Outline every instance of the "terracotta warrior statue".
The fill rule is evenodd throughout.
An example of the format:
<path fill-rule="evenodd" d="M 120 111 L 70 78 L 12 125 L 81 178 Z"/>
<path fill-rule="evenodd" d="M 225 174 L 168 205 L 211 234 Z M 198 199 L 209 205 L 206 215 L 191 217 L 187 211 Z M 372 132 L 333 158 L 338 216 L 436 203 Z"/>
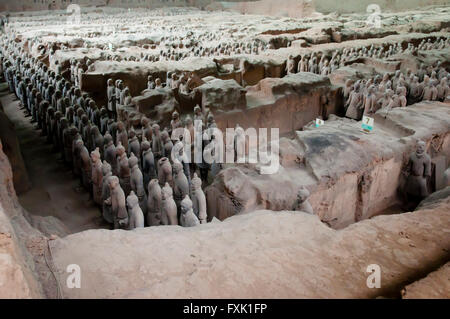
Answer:
<path fill-rule="evenodd" d="M 180 224 L 184 227 L 191 227 L 196 226 L 200 224 L 199 220 L 195 214 L 194 213 L 192 208 L 193 204 L 188 195 L 186 195 L 180 204 L 181 208 Z"/>
<path fill-rule="evenodd" d="M 102 206 L 102 211 L 103 217 L 108 223 L 113 224 L 114 222 L 112 211 L 111 204 L 107 204 L 106 201 L 110 196 L 109 180 L 113 175 L 112 176 L 111 166 L 108 162 L 104 161 L 103 160 L 102 169 L 103 176 L 102 183 L 102 201 L 103 199 Z"/>
<path fill-rule="evenodd" d="M 112 136 L 107 132 L 104 137 L 104 158 L 112 167 L 112 171 L 114 175 L 118 175 L 117 165 L 116 154 L 117 154 L 115 145 L 114 145 Z"/>
<path fill-rule="evenodd" d="M 107 84 L 107 93 L 108 103 L 107 105 L 108 109 L 109 117 L 116 119 L 117 119 L 116 106 L 116 88 L 112 79 L 108 79 Z"/>
<path fill-rule="evenodd" d="M 150 226 L 157 226 L 161 225 L 162 221 L 161 217 L 162 207 L 162 192 L 161 188 L 157 179 L 153 179 L 149 182 L 148 187 L 147 212 L 147 224 Z"/>
<path fill-rule="evenodd" d="M 192 193 L 193 209 L 195 214 L 198 218 L 201 224 L 203 224 L 207 223 L 207 212 L 206 197 L 201 187 L 202 186 L 202 182 L 200 178 L 198 177 L 196 173 L 195 172 L 191 183 L 192 189 Z"/>
<path fill-rule="evenodd" d="M 132 190 L 137 196 L 139 200 L 139 204 L 142 210 L 145 215 L 147 214 L 147 198 L 144 186 L 143 179 L 143 175 L 139 167 L 138 163 L 138 159 L 132 152 L 128 162 L 131 170 L 130 181 L 130 185 Z"/>
<path fill-rule="evenodd" d="M 406 170 L 408 175 L 406 187 L 406 194 L 412 196 L 421 200 L 426 197 L 429 193 L 427 185 L 427 180 L 431 175 L 431 161 L 430 157 L 426 152 L 426 145 L 424 141 L 419 140 L 416 147 L 416 151 L 411 154 L 407 165 Z"/>
<path fill-rule="evenodd" d="M 129 137 L 128 146 L 128 155 L 130 156 L 131 153 L 135 153 L 133 154 L 138 158 L 139 164 L 141 161 L 141 146 L 135 130 L 131 127 L 128 133 Z"/>
<path fill-rule="evenodd" d="M 128 230 L 132 230 L 136 228 L 143 228 L 144 226 L 144 215 L 140 207 L 138 198 L 132 190 L 127 198 L 127 202 L 129 218 L 129 225 Z"/>
<path fill-rule="evenodd" d="M 177 205 L 177 207 L 178 217 L 181 213 L 180 206 L 180 204 L 183 198 L 187 195 L 189 195 L 189 185 L 188 180 L 183 170 L 183 166 L 179 161 L 175 161 L 173 165 L 173 172 L 174 176 L 173 183 L 174 186 L 173 191 L 174 199 Z"/>
<path fill-rule="evenodd" d="M 127 153 L 128 147 L 128 135 L 127 131 L 123 122 L 119 121 L 120 122 L 117 122 L 116 145 L 120 142 L 124 148 Z"/>
<path fill-rule="evenodd" d="M 93 195 L 93 199 L 96 204 L 100 206 L 102 206 L 103 202 L 102 195 L 103 181 L 103 177 L 102 164 L 100 156 L 99 148 L 98 147 L 93 151 L 91 152 L 92 170 L 91 175 L 92 173 Z"/>
<path fill-rule="evenodd" d="M 121 144 L 120 141 L 117 147 L 116 146 L 117 162 L 118 175 L 120 182 L 120 184 L 122 188 L 125 193 L 125 195 L 128 195 L 131 189 L 130 182 L 130 170 L 127 155 L 124 148 Z"/>
<path fill-rule="evenodd" d="M 167 182 L 169 185 L 173 185 L 172 170 L 172 166 L 170 163 L 168 158 L 164 157 L 159 160 L 158 165 L 159 165 L 158 172 L 158 179 L 160 183 L 161 186 L 165 185 Z"/>
<path fill-rule="evenodd" d="M 124 192 L 120 186 L 119 179 L 115 176 L 111 176 L 109 179 L 110 196 L 105 202 L 106 205 L 111 205 L 111 208 L 114 221 L 114 229 L 128 229 L 128 213 L 126 208 L 125 197 Z"/>
<path fill-rule="evenodd" d="M 176 204 L 173 198 L 173 193 L 172 189 L 168 183 L 165 183 L 165 185 L 162 189 L 162 205 L 161 220 L 163 225 L 178 225 L 177 210 Z"/>
<path fill-rule="evenodd" d="M 355 83 L 354 85 L 354 89 L 350 94 L 349 98 L 346 103 L 347 110 L 345 116 L 353 119 L 358 121 L 361 119 L 362 115 L 362 98 L 363 100 L 362 94 L 360 91 L 360 87 L 359 83 Z"/>
<path fill-rule="evenodd" d="M 150 144 L 144 136 L 141 144 L 142 154 L 142 170 L 144 181 L 144 185 L 148 185 L 148 184 L 152 179 L 157 178 L 156 171 L 156 166 L 154 157 L 151 149 Z"/>

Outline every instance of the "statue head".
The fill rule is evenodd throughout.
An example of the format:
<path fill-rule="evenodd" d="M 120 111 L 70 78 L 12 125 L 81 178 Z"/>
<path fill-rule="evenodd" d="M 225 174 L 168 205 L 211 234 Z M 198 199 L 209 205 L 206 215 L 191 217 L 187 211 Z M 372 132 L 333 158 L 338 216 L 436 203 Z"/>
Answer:
<path fill-rule="evenodd" d="M 420 140 L 418 142 L 417 140 L 416 149 L 416 154 L 422 156 L 426 151 L 426 143 L 424 141 Z"/>
<path fill-rule="evenodd" d="M 115 190 L 117 187 L 121 187 L 119 185 L 119 178 L 116 176 L 111 176 L 109 179 L 109 186 L 111 190 Z"/>
<path fill-rule="evenodd" d="M 194 173 L 191 183 L 194 190 L 196 190 L 201 189 L 202 183 L 201 179 L 198 177 L 196 173 Z"/>
<path fill-rule="evenodd" d="M 116 152 L 117 156 L 122 156 L 120 155 L 125 154 L 125 149 L 121 142 L 119 141 L 117 146 L 116 148 Z"/>
<path fill-rule="evenodd" d="M 98 146 L 94 151 L 91 152 L 91 158 L 93 162 L 98 162 L 96 161 L 100 160 L 100 154 Z"/>
<path fill-rule="evenodd" d="M 153 133 L 157 134 L 157 132 L 158 134 L 160 130 L 160 126 L 158 124 L 154 124 L 153 123 L 152 128 Z"/>

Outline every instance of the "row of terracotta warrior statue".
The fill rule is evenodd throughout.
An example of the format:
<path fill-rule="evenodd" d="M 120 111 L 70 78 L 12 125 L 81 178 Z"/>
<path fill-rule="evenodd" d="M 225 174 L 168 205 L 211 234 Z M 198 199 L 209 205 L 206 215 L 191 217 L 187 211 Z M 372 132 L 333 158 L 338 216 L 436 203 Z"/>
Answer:
<path fill-rule="evenodd" d="M 128 131 L 124 124 L 109 117 L 105 109 L 99 110 L 93 100 L 87 95 L 82 95 L 80 89 L 28 55 L 19 44 L 11 43 L 0 48 L 1 71 L 11 90 L 17 96 L 23 109 L 47 139 L 61 154 L 63 160 L 72 167 L 73 173 L 80 178 L 81 185 L 90 193 L 94 202 L 101 208 L 104 219 L 116 229 L 132 229 L 145 226 L 172 225 L 193 226 L 207 222 L 206 198 L 202 188 L 202 181 L 195 173 L 191 174 L 191 168 L 187 162 L 173 160 L 170 155 L 173 147 L 181 154 L 185 148 L 181 138 L 173 144 L 167 131 L 160 132 L 158 124 L 150 125 L 149 119 L 142 118 L 142 135 L 141 142 L 133 128 Z M 179 115 L 175 112 L 172 122 L 172 128 L 180 124 Z M 213 117 L 208 117 L 209 126 L 214 125 Z M 199 114 L 196 119 L 202 118 Z"/>

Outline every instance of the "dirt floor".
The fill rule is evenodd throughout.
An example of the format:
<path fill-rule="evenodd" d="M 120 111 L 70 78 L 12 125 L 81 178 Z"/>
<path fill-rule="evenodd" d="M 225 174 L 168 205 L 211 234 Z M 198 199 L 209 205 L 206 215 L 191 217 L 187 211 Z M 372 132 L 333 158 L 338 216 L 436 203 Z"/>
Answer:
<path fill-rule="evenodd" d="M 71 234 L 85 230 L 110 227 L 103 220 L 100 209 L 96 207 L 86 191 L 79 188 L 79 181 L 72 173 L 70 169 L 61 161 L 59 152 L 55 151 L 52 145 L 46 142 L 46 137 L 42 136 L 40 130 L 35 129 L 35 123 L 30 123 L 31 117 L 26 117 L 23 111 L 19 109 L 19 102 L 13 94 L 1 97 L 5 112 L 15 126 L 27 170 L 33 187 L 27 192 L 19 196 L 20 203 L 31 215 L 40 216 L 54 216 L 64 223 Z"/>

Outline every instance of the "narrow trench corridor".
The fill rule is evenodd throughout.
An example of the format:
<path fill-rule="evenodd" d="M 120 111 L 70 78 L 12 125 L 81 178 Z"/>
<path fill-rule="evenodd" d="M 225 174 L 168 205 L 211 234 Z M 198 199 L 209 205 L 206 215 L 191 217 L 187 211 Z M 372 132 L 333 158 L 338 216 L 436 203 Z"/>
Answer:
<path fill-rule="evenodd" d="M 47 143 L 45 136 L 41 136 L 41 131 L 34 128 L 37 123 L 30 123 L 31 117 L 26 117 L 23 111 L 19 107 L 19 102 L 12 93 L 1 97 L 1 102 L 8 117 L 14 124 L 16 132 L 26 167 L 32 186 L 30 190 L 18 196 L 21 204 L 32 216 L 52 216 L 58 218 L 65 226 L 63 230 L 68 234 L 90 229 L 105 228 L 110 228 L 103 220 L 100 209 L 94 205 L 93 201 L 89 199 L 89 194 L 83 189 L 79 187 L 79 181 L 72 173 L 71 169 L 60 160 L 60 153 L 54 149 L 52 144 Z M 61 229 L 60 225 L 55 225 L 55 229 Z"/>

